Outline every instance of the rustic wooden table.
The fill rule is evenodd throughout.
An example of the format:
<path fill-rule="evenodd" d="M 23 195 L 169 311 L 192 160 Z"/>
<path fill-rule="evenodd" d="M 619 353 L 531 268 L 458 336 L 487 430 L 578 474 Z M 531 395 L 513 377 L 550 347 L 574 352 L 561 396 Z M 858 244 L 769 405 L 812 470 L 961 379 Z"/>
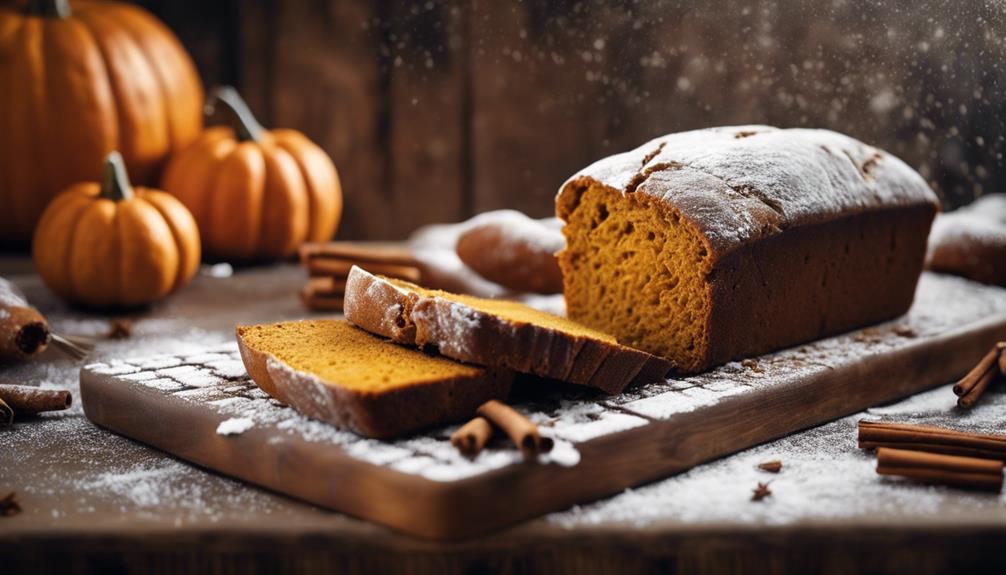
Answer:
<path fill-rule="evenodd" d="M 78 401 L 69 412 L 48 414 L 0 431 L 0 491 L 16 490 L 24 512 L 0 519 L 0 564 L 5 572 L 371 572 L 652 572 L 899 572 L 932 573 L 963 570 L 1001 572 L 1006 566 L 1006 497 L 908 484 L 875 476 L 871 457 L 855 448 L 855 415 L 773 442 L 608 499 L 556 513 L 487 537 L 448 544 L 424 542 L 216 475 L 95 427 L 84 418 Z M 303 275 L 295 266 L 255 268 L 232 273 L 227 265 L 206 269 L 189 287 L 158 306 L 134 316 L 135 334 L 127 340 L 101 340 L 94 356 L 97 360 L 163 353 L 180 353 L 231 340 L 234 323 L 305 317 L 295 295 Z M 955 411 L 951 391 L 942 387 L 869 412 L 878 415 L 1006 432 L 1006 394 L 997 390 L 969 414 Z M 109 318 L 65 308 L 28 272 L 22 261 L 4 260 L 0 272 L 14 278 L 57 329 L 71 334 L 104 336 Z M 77 366 L 55 356 L 38 363 L 0 369 L 1 380 L 68 388 L 78 395 Z M 778 476 L 756 470 L 756 463 L 779 457 L 785 466 Z M 749 501 L 757 481 L 769 481 L 773 494 L 761 502 Z"/>

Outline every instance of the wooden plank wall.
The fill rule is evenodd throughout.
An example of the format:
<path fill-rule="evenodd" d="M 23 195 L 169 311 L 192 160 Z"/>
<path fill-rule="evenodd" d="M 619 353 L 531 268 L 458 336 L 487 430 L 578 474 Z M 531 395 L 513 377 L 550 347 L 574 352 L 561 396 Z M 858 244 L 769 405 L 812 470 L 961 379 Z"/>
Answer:
<path fill-rule="evenodd" d="M 825 127 L 842 131 L 895 152 L 921 171 L 952 207 L 980 194 L 1006 190 L 1002 159 L 1006 97 L 1001 89 L 1006 59 L 1004 15 L 988 3 L 968 3 L 951 10 L 939 0 L 823 3 L 806 1 L 676 0 L 663 1 L 465 0 L 398 2 L 390 0 L 277 0 L 201 2 L 194 0 L 140 0 L 175 29 L 192 53 L 206 82 L 237 84 L 265 124 L 300 129 L 332 154 L 343 178 L 347 209 L 339 236 L 354 239 L 399 239 L 423 223 L 459 220 L 484 210 L 510 206 L 539 217 L 551 213 L 553 193 L 565 178 L 594 159 L 635 146 L 662 133 L 713 125 L 748 123 Z"/>

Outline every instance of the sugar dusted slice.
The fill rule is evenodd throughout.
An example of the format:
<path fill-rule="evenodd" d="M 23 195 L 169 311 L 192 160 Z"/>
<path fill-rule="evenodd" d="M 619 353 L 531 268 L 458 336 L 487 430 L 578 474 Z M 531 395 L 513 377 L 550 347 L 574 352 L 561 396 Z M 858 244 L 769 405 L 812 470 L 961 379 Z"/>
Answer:
<path fill-rule="evenodd" d="M 259 387 L 273 397 L 290 405 L 306 415 L 369 437 L 386 438 L 399 436 L 436 424 L 463 420 L 472 416 L 480 405 L 488 400 L 506 398 L 513 377 L 507 370 L 489 370 L 430 355 L 391 343 L 357 328 L 342 320 L 306 320 L 262 325 L 238 326 L 236 332 L 241 355 L 248 372 Z"/>

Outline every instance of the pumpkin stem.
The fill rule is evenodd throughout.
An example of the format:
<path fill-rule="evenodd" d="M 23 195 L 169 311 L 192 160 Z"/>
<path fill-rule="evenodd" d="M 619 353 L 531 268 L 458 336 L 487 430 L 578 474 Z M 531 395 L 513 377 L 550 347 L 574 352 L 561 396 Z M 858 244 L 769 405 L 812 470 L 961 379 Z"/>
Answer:
<path fill-rule="evenodd" d="M 117 201 L 127 200 L 133 197 L 133 189 L 129 181 L 124 162 L 120 153 L 115 150 L 106 156 L 104 177 L 100 192 L 99 197 Z"/>
<path fill-rule="evenodd" d="M 264 129 L 258 122 L 235 88 L 228 86 L 214 88 L 207 101 L 205 112 L 207 116 L 212 115 L 216 110 L 218 106 L 229 116 L 230 123 L 234 130 L 239 141 L 259 140 Z"/>
<path fill-rule="evenodd" d="M 29 15 L 60 18 L 68 18 L 71 14 L 71 9 L 69 4 L 69 0 L 28 0 L 25 5 L 24 13 Z"/>

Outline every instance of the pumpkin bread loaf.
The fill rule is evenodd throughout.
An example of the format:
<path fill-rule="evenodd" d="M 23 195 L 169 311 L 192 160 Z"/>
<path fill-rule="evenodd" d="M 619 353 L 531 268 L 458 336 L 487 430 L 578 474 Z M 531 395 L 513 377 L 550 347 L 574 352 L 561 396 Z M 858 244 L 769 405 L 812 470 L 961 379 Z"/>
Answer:
<path fill-rule="evenodd" d="M 355 266 L 350 272 L 347 282 L 344 311 L 348 320 L 365 329 L 399 343 L 436 347 L 441 354 L 463 362 L 506 368 L 547 378 L 598 388 L 608 393 L 617 393 L 630 383 L 648 383 L 662 379 L 672 367 L 670 361 L 619 344 L 612 336 L 568 319 L 543 312 L 517 302 L 489 299 L 425 289 L 407 282 L 373 275 Z"/>
<path fill-rule="evenodd" d="M 240 326 L 236 329 L 240 352 L 247 371 L 258 386 L 273 397 L 292 406 L 305 415 L 372 438 L 396 437 L 436 424 L 463 420 L 473 416 L 478 406 L 491 399 L 505 399 L 512 383 L 512 373 L 466 365 L 387 342 L 353 326 L 344 320 L 304 320 L 262 325 Z"/>
<path fill-rule="evenodd" d="M 600 160 L 566 181 L 555 200 L 568 246 L 559 254 L 569 318 L 615 335 L 621 343 L 669 358 L 684 372 L 698 372 L 732 359 L 764 353 L 896 317 L 909 309 L 924 260 L 926 239 L 939 202 L 922 177 L 899 159 L 846 136 L 831 131 L 747 126 L 700 130 L 661 137 L 634 150 Z"/>

